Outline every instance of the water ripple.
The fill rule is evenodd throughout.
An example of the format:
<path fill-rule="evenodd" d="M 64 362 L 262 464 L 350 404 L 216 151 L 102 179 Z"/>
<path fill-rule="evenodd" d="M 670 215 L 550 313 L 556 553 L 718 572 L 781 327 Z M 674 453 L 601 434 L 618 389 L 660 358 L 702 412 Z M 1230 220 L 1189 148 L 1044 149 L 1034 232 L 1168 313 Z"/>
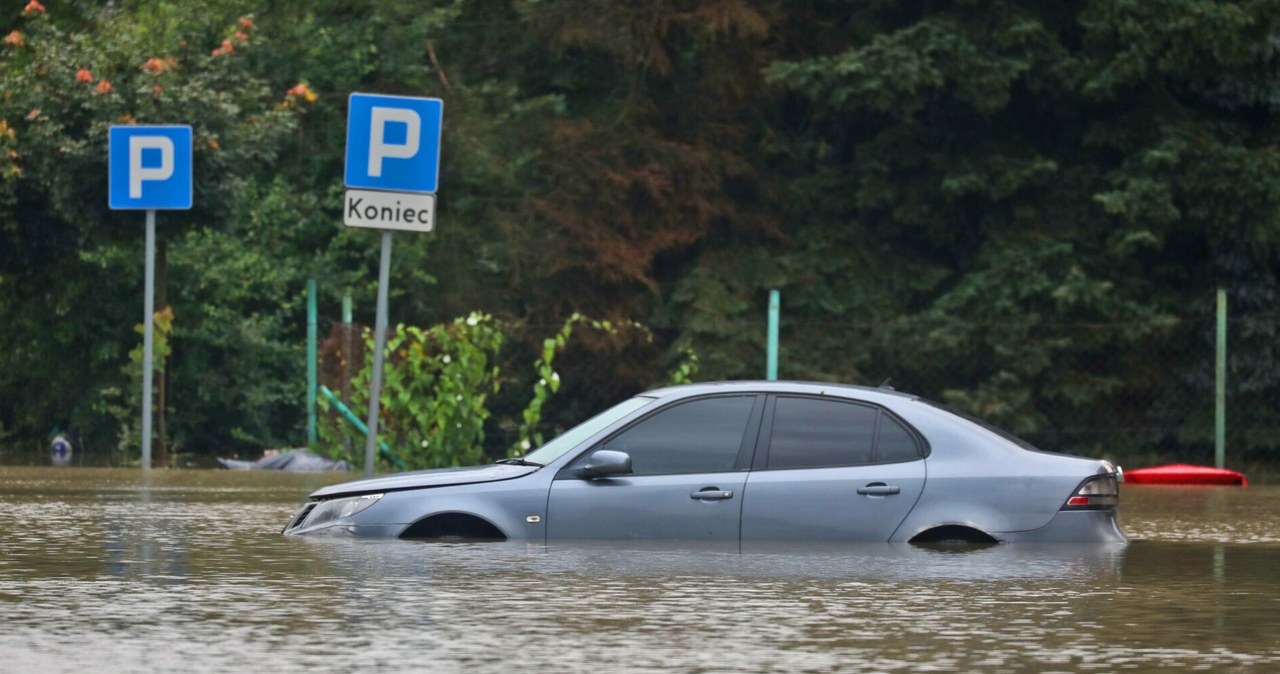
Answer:
<path fill-rule="evenodd" d="M 247 478 L 218 473 L 163 475 L 149 483 L 111 472 L 101 487 L 92 471 L 22 473 L 9 468 L 0 487 L 0 505 L 10 517 L 0 522 L 0 671 L 80 672 L 94 668 L 115 672 L 368 671 L 627 671 L 950 672 L 1277 671 L 1280 653 L 1272 632 L 1280 607 L 1280 490 L 1266 487 L 1232 492 L 1124 490 L 1124 527 L 1136 541 L 1127 546 L 1002 546 L 954 550 L 888 545 L 619 546 L 612 544 L 432 544 L 283 538 L 278 529 L 312 484 L 291 477 Z"/>

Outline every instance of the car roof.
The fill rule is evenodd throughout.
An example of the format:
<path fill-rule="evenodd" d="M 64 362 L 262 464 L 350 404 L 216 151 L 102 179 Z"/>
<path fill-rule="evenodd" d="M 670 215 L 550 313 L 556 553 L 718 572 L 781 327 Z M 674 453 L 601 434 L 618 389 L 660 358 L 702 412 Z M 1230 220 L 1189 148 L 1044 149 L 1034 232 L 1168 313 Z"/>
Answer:
<path fill-rule="evenodd" d="M 823 382 L 746 380 L 742 381 L 721 381 L 662 387 L 645 392 L 641 395 L 657 398 L 678 398 L 727 393 L 786 393 L 816 395 L 829 395 L 873 401 L 877 399 L 915 400 L 919 396 L 900 392 L 887 388 L 877 388 L 847 384 Z"/>

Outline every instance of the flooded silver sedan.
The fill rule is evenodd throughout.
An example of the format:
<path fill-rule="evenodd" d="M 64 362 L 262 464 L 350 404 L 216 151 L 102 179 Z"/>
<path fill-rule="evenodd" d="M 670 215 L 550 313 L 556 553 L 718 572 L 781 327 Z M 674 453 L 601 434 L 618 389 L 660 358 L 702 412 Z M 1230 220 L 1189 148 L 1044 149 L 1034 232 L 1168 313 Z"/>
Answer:
<path fill-rule="evenodd" d="M 287 535 L 339 534 L 410 539 L 547 541 L 609 539 L 733 542 L 741 541 L 1042 542 L 1124 542 L 1116 523 L 1119 472 L 1110 462 L 1041 452 L 1008 433 L 915 397 L 886 389 L 797 382 L 726 382 L 663 388 L 631 398 L 572 429 L 524 457 L 471 468 L 422 471 L 356 481 L 319 489 L 283 529 Z"/>

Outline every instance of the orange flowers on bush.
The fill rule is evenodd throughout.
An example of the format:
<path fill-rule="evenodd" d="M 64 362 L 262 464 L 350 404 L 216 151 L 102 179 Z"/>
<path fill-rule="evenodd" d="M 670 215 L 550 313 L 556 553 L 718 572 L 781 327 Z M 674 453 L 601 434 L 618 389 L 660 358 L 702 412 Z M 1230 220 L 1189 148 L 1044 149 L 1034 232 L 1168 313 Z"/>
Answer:
<path fill-rule="evenodd" d="M 248 41 L 248 35 L 242 31 L 237 31 L 234 36 L 235 40 L 239 42 L 243 43 Z"/>
<path fill-rule="evenodd" d="M 238 24 L 239 28 L 246 31 L 252 29 L 254 25 L 252 20 L 249 16 L 244 16 L 239 19 Z"/>
<path fill-rule="evenodd" d="M 46 8 L 37 0 L 31 0 L 25 7 L 23 11 L 23 16 L 29 16 L 36 13 L 46 13 Z"/>
<path fill-rule="evenodd" d="M 75 76 L 76 81 L 82 83 L 90 83 L 93 81 L 93 77 L 91 73 L 88 69 L 79 69 Z"/>
<path fill-rule="evenodd" d="M 212 50 L 212 56 L 216 57 L 222 55 L 229 55 L 235 51 L 235 47 L 230 40 L 224 40 L 219 48 Z"/>
<path fill-rule="evenodd" d="M 95 91 L 100 94 L 105 94 L 111 91 L 113 87 L 107 80 L 100 80 L 96 86 Z"/>
<path fill-rule="evenodd" d="M 25 38 L 20 32 L 15 30 L 8 34 L 4 39 L 5 44 L 11 45 L 19 48 L 25 46 Z"/>
<path fill-rule="evenodd" d="M 159 73 L 164 71 L 168 68 L 168 64 L 163 60 L 157 57 L 152 57 L 145 62 L 143 67 L 147 70 L 153 73 Z"/>
<path fill-rule="evenodd" d="M 318 97 L 306 84 L 300 83 L 286 91 L 287 96 L 294 98 L 301 98 L 309 102 L 317 101 Z"/>

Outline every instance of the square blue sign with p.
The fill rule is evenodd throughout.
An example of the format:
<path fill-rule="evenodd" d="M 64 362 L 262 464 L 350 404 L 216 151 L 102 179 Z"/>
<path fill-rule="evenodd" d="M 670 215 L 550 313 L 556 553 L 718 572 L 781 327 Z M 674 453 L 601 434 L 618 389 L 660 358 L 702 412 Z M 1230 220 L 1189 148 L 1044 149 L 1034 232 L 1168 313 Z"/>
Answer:
<path fill-rule="evenodd" d="M 438 183 L 443 101 L 439 99 L 353 93 L 349 98 L 345 178 L 345 186 L 352 188 L 408 192 L 435 193 Z"/>
<path fill-rule="evenodd" d="M 192 208 L 193 180 L 192 157 L 192 130 L 190 126 L 167 125 L 163 126 L 114 126 L 109 129 L 109 208 L 116 209 L 187 209 Z"/>

